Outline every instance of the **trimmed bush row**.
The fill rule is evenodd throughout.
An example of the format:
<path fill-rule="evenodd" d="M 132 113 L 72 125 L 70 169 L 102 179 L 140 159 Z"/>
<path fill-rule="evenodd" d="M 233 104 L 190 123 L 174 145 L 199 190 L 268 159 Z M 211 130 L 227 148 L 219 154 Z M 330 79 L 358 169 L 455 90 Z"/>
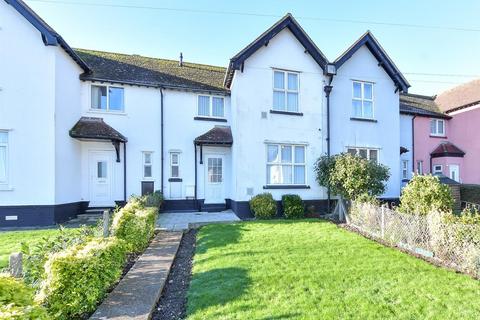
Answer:
<path fill-rule="evenodd" d="M 263 193 L 253 197 L 249 202 L 251 210 L 253 211 L 254 215 L 257 219 L 270 219 L 275 217 L 277 212 L 277 204 L 273 197 L 270 193 Z M 303 218 L 305 213 L 305 207 L 303 202 L 300 196 L 292 194 L 282 195 L 282 199 L 283 213 L 287 219 L 296 219 Z"/>
<path fill-rule="evenodd" d="M 121 276 L 128 254 L 142 252 L 147 246 L 154 233 L 157 212 L 163 201 L 162 195 L 157 192 L 145 197 L 132 197 L 125 207 L 115 212 L 110 229 L 111 236 L 107 238 L 101 237 L 102 231 L 100 227 L 94 229 L 85 227 L 78 232 L 61 232 L 59 236 L 44 241 L 33 248 L 26 247 L 22 249 L 25 258 L 24 265 L 25 274 L 24 280 L 33 290 L 18 281 L 9 277 L 0 277 L 0 320 L 7 319 L 82 319 L 95 310 L 97 306 Z M 38 290 L 35 299 L 33 299 L 34 289 Z M 155 207 L 146 207 L 151 204 Z"/>

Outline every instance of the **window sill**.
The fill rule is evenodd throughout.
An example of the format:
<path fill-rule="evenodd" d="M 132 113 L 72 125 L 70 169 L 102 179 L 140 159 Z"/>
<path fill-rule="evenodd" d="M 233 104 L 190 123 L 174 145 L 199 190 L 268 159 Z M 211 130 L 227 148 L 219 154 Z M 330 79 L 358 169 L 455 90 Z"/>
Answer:
<path fill-rule="evenodd" d="M 12 186 L 8 185 L 7 185 L 3 184 L 5 185 L 0 185 L 0 191 L 12 191 L 15 189 Z"/>
<path fill-rule="evenodd" d="M 169 177 L 168 182 L 181 182 L 184 180 L 181 178 L 170 178 Z"/>
<path fill-rule="evenodd" d="M 310 186 L 308 185 L 267 185 L 263 186 L 263 189 L 310 189 Z"/>
<path fill-rule="evenodd" d="M 432 138 L 436 138 L 447 139 L 447 136 L 443 135 L 434 135 L 430 134 L 431 139 Z"/>
<path fill-rule="evenodd" d="M 90 109 L 86 112 L 90 113 L 97 114 L 114 115 L 118 115 L 125 116 L 127 115 L 127 113 L 119 111 L 110 111 L 98 110 Z"/>
<path fill-rule="evenodd" d="M 196 116 L 195 115 L 194 120 L 206 121 L 221 122 L 227 122 L 227 119 L 223 118 L 204 117 L 202 116 Z"/>
<path fill-rule="evenodd" d="M 269 111 L 271 112 L 269 113 L 274 114 L 290 115 L 295 116 L 303 116 L 303 113 L 297 112 L 285 111 L 273 110 L 273 109 Z"/>
<path fill-rule="evenodd" d="M 351 117 L 350 120 L 355 121 L 371 122 L 375 123 L 379 122 L 375 119 L 365 118 Z"/>

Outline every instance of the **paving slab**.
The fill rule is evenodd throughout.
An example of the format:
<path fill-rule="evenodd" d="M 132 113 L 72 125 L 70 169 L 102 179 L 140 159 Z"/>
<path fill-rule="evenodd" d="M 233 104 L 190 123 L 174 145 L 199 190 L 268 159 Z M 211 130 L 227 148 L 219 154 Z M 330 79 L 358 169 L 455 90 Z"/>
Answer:
<path fill-rule="evenodd" d="M 133 320 L 150 319 L 151 313 L 155 307 L 163 288 L 180 243 L 183 233 L 181 232 L 160 232 L 152 241 L 150 245 L 140 257 L 134 265 L 89 319 L 95 320 L 108 319 L 123 320 Z"/>
<path fill-rule="evenodd" d="M 157 222 L 157 224 L 160 230 L 177 231 L 187 230 L 191 227 L 209 224 L 212 223 L 226 223 L 235 222 L 240 220 L 232 210 L 226 210 L 228 211 L 216 212 L 166 212 L 160 213 Z"/>

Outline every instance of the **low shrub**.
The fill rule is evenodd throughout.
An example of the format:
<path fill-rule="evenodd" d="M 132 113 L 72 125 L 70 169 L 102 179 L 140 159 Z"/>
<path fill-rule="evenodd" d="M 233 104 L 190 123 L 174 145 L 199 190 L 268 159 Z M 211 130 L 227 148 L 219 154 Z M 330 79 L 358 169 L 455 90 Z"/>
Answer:
<path fill-rule="evenodd" d="M 79 229 L 68 229 L 60 228 L 60 231 L 58 235 L 43 238 L 34 244 L 29 245 L 25 243 L 22 243 L 21 250 L 23 254 L 23 277 L 25 282 L 33 288 L 38 288 L 45 275 L 44 265 L 51 254 L 64 250 L 73 245 L 84 243 L 94 236 L 95 236 L 98 231 L 90 227 L 83 227 Z"/>
<path fill-rule="evenodd" d="M 127 205 L 115 214 L 113 220 L 111 228 L 112 235 L 126 241 L 128 252 L 140 252 L 145 249 L 153 235 L 155 227 L 157 210 L 156 208 L 145 208 L 141 204 L 134 202 L 129 202 Z"/>
<path fill-rule="evenodd" d="M 94 311 L 97 305 L 106 294 L 108 289 L 118 280 L 121 275 L 126 258 L 126 246 L 124 240 L 113 238 L 95 238 L 84 244 L 75 245 L 63 251 L 53 254 L 47 261 L 45 265 L 46 278 L 42 284 L 41 289 L 37 297 L 39 301 L 47 307 L 53 318 L 58 319 L 73 319 L 83 317 L 88 313 Z"/>
<path fill-rule="evenodd" d="M 6 274 L 0 274 L 0 320 L 7 319 L 38 319 L 42 320 L 48 318 L 46 310 L 42 307 L 34 303 L 33 298 L 34 293 L 32 289 L 28 287 L 22 282 Z"/>
<path fill-rule="evenodd" d="M 303 218 L 305 214 L 305 208 L 302 200 L 300 196 L 298 195 L 292 194 L 282 195 L 282 202 L 284 214 L 287 219 L 296 219 Z"/>
<path fill-rule="evenodd" d="M 414 175 L 414 176 L 403 190 L 400 200 L 400 205 L 398 209 L 400 212 L 413 214 L 426 215 L 430 212 L 434 211 L 447 212 L 452 211 L 453 203 L 454 201 L 450 189 L 447 185 L 440 183 L 438 176 L 428 175 Z"/>
<path fill-rule="evenodd" d="M 269 219 L 273 218 L 276 214 L 277 210 L 277 206 L 276 202 L 273 197 L 270 193 L 263 193 L 255 196 L 249 201 L 250 207 L 254 214 L 257 219 Z"/>
<path fill-rule="evenodd" d="M 144 206 L 149 207 L 154 207 L 160 209 L 162 206 L 164 201 L 164 197 L 160 190 L 158 190 L 154 192 L 153 193 L 145 195 L 143 198 L 143 202 Z"/>

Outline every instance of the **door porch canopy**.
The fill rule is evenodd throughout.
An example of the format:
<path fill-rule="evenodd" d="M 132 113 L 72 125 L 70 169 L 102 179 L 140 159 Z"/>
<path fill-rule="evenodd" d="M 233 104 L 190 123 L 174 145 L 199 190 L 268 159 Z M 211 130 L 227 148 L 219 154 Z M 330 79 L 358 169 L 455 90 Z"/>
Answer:
<path fill-rule="evenodd" d="M 80 119 L 73 127 L 69 132 L 69 135 L 73 138 L 83 141 L 111 141 L 115 148 L 116 154 L 116 161 L 120 163 L 120 142 L 125 144 L 128 140 L 126 137 L 103 121 L 103 118 L 89 117 L 81 117 Z"/>
<path fill-rule="evenodd" d="M 205 133 L 195 138 L 194 143 L 195 147 L 200 145 L 200 164 L 204 163 L 203 162 L 203 145 L 213 146 L 230 147 L 233 143 L 233 139 L 230 126 L 216 126 Z"/>

